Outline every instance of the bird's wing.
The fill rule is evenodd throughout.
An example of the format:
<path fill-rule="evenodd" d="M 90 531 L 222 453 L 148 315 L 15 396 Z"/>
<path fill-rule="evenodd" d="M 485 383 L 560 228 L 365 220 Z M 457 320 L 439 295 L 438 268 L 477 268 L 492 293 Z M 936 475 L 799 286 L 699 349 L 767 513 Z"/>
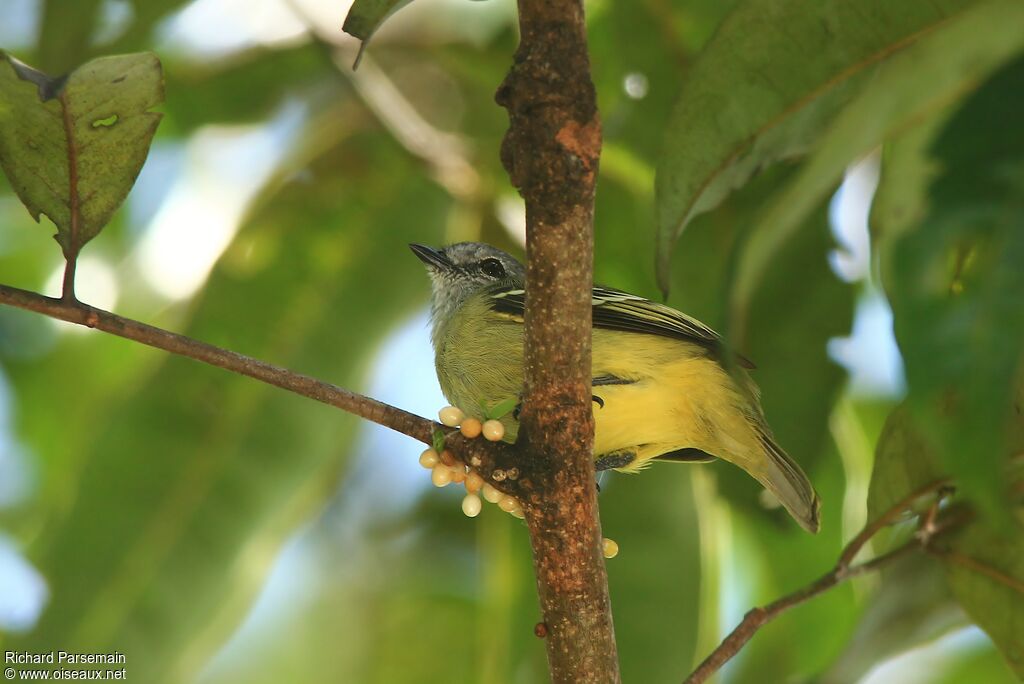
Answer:
<path fill-rule="evenodd" d="M 593 312 L 593 325 L 598 328 L 659 335 L 692 342 L 702 346 L 717 354 L 721 354 L 723 347 L 721 337 L 712 329 L 698 320 L 672 308 L 620 290 L 598 286 L 593 288 L 592 294 Z M 490 294 L 492 309 L 497 312 L 521 320 L 525 307 L 525 291 L 519 287 L 506 287 L 493 290 Z M 737 354 L 737 361 L 744 367 L 753 368 L 753 363 Z"/>

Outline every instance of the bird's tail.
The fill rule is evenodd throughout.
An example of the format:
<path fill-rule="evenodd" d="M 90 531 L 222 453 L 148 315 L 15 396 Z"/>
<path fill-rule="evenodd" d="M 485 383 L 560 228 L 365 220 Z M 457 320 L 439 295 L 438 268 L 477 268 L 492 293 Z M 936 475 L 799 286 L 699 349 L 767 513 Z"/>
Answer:
<path fill-rule="evenodd" d="M 760 439 L 767 457 L 768 466 L 762 483 L 775 495 L 790 514 L 803 528 L 812 533 L 817 533 L 820 526 L 820 500 L 808 478 L 799 466 L 785 452 L 766 431 L 758 430 Z"/>

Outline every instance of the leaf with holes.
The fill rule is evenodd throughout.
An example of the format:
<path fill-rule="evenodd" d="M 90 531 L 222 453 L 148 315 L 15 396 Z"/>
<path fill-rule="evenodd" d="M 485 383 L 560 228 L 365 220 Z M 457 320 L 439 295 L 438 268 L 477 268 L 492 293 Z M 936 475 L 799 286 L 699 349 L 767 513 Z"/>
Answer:
<path fill-rule="evenodd" d="M 22 202 L 37 221 L 43 213 L 57 226 L 56 238 L 67 258 L 74 258 L 83 245 L 99 233 L 131 189 L 144 161 L 161 115 L 150 110 L 164 100 L 161 66 L 154 54 L 144 53 L 98 58 L 87 63 L 68 75 L 54 78 L 34 69 L 0 51 L 0 163 Z"/>

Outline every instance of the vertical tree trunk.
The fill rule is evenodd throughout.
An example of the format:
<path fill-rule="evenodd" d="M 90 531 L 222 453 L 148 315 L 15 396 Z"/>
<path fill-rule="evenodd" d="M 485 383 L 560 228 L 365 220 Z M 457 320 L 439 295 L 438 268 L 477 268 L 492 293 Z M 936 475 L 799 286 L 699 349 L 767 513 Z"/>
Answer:
<path fill-rule="evenodd" d="M 524 503 L 531 536 L 540 601 L 546 627 L 550 670 L 553 681 L 617 682 L 620 678 L 601 542 L 592 451 L 593 425 L 591 402 L 591 305 L 594 190 L 602 136 L 589 65 L 582 2 L 578 0 L 519 0 L 521 40 L 512 69 L 497 93 L 497 101 L 509 111 L 510 127 L 503 144 L 502 161 L 527 204 L 527 277 L 525 349 L 525 386 L 519 442 L 526 465 L 536 486 Z"/>

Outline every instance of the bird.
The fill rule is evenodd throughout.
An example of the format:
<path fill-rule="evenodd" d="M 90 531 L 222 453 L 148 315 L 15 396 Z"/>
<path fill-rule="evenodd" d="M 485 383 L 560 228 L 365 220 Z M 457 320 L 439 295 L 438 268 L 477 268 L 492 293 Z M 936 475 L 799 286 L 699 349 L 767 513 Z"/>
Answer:
<path fill-rule="evenodd" d="M 593 321 L 592 358 L 595 469 L 636 472 L 657 461 L 700 463 L 720 459 L 738 466 L 769 490 L 802 528 L 815 534 L 820 527 L 820 500 L 804 471 L 777 443 L 761 409 L 759 389 L 749 375 L 752 362 L 727 350 L 720 335 L 700 321 L 668 306 L 615 288 L 596 286 L 592 290 Z M 515 405 L 524 385 L 523 340 L 526 270 L 516 258 L 493 246 L 477 242 L 463 242 L 437 248 L 415 243 L 409 246 L 426 267 L 431 283 L 431 337 L 438 381 L 447 400 L 470 415 L 486 416 L 498 405 Z M 518 411 L 510 411 L 499 417 L 505 428 L 505 440 L 514 442 L 518 428 Z"/>

